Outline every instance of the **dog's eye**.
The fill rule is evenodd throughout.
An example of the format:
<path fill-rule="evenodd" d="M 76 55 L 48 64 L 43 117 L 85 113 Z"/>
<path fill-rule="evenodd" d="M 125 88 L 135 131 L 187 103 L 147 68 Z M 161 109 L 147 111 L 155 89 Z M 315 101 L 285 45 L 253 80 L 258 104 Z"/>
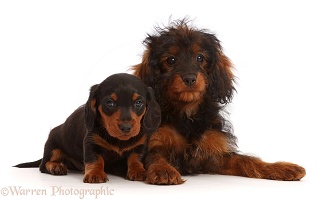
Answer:
<path fill-rule="evenodd" d="M 134 105 L 136 108 L 140 108 L 144 105 L 142 100 L 138 100 L 136 101 L 135 101 Z"/>
<path fill-rule="evenodd" d="M 176 63 L 176 58 L 173 56 L 171 56 L 167 58 L 167 62 L 170 66 L 171 65 Z"/>
<path fill-rule="evenodd" d="M 204 58 L 205 57 L 201 54 L 198 54 L 196 58 L 197 62 L 203 62 Z"/>
<path fill-rule="evenodd" d="M 115 102 L 112 100 L 108 100 L 105 102 L 107 107 L 111 108 L 115 106 Z"/>

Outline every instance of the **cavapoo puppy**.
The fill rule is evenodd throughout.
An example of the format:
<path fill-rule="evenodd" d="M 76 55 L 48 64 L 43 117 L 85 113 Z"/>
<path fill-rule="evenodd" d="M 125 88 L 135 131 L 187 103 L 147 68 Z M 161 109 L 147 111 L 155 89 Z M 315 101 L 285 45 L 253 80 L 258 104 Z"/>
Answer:
<path fill-rule="evenodd" d="M 159 129 L 153 133 L 148 142 L 148 151 L 145 161 L 145 168 L 147 168 L 147 182 L 153 184 L 180 184 L 184 182 L 181 175 L 205 173 L 206 174 L 217 174 L 243 176 L 247 177 L 280 180 L 299 180 L 305 176 L 305 169 L 298 165 L 286 162 L 267 163 L 258 158 L 238 153 L 235 136 L 233 135 L 230 123 L 221 115 L 226 103 L 231 101 L 235 90 L 234 85 L 234 76 L 232 72 L 232 64 L 229 58 L 223 52 L 219 39 L 213 33 L 190 26 L 186 19 L 171 23 L 168 27 L 156 28 L 157 32 L 147 37 L 144 41 L 146 48 L 141 63 L 132 67 L 134 74 L 142 80 L 148 86 L 154 89 L 156 99 L 161 108 L 162 120 Z"/>

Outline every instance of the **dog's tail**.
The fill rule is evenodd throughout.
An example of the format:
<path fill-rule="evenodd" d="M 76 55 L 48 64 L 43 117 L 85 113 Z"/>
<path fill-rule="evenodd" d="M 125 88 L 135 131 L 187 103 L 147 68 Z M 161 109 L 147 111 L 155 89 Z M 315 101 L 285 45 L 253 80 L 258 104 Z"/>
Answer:
<path fill-rule="evenodd" d="M 13 166 L 13 167 L 22 168 L 28 168 L 39 167 L 40 163 L 41 165 L 42 159 L 40 159 L 38 160 L 33 162 L 29 162 L 23 163 Z"/>

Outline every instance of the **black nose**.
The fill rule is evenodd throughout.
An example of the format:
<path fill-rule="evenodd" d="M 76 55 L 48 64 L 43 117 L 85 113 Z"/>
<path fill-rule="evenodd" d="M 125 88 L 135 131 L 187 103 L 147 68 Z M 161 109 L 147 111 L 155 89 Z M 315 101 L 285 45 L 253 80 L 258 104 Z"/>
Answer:
<path fill-rule="evenodd" d="M 121 131 L 125 133 L 129 133 L 131 131 L 132 125 L 128 123 L 122 123 L 124 124 L 120 124 L 119 127 Z"/>
<path fill-rule="evenodd" d="M 196 75 L 190 74 L 191 75 L 187 75 L 183 77 L 183 81 L 185 84 L 186 85 L 190 87 L 194 85 L 196 81 Z"/>

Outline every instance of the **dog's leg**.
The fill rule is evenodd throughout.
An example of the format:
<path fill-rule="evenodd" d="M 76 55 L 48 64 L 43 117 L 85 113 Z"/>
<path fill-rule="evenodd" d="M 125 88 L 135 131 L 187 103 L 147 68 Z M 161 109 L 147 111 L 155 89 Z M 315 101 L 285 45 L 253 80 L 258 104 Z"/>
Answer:
<path fill-rule="evenodd" d="M 128 158 L 127 162 L 128 168 L 127 175 L 127 179 L 134 181 L 144 181 L 146 178 L 146 170 L 145 170 L 143 165 L 140 161 L 140 154 L 136 153 L 132 153 Z"/>
<path fill-rule="evenodd" d="M 108 181 L 108 179 L 107 175 L 104 171 L 104 160 L 102 156 L 98 155 L 97 156 L 97 160 L 93 162 L 85 162 L 85 173 L 84 177 L 83 182 L 88 183 L 103 183 L 107 181 Z"/>
<path fill-rule="evenodd" d="M 60 149 L 55 149 L 49 152 L 48 151 L 44 152 L 44 154 L 41 165 L 40 166 L 40 171 L 43 173 L 49 173 L 55 175 L 66 175 L 67 173 L 67 168 L 65 164 L 63 163 L 65 158 L 64 154 L 63 153 Z"/>
<path fill-rule="evenodd" d="M 174 161 L 171 159 L 183 154 L 184 154 L 184 149 L 186 149 L 186 141 L 178 134 L 174 128 L 168 126 L 164 126 L 159 128 L 157 132 L 152 135 L 149 141 L 148 148 L 148 154 L 146 158 L 147 177 L 146 181 L 151 184 L 164 185 L 172 185 L 181 184 L 184 182 L 181 177 L 181 174 L 169 163 Z M 169 160 L 167 162 L 167 158 L 172 158 Z"/>
<path fill-rule="evenodd" d="M 85 174 L 83 180 L 84 183 L 103 183 L 108 181 L 108 177 L 104 170 L 105 164 L 105 162 L 102 156 L 100 148 L 97 144 L 95 144 L 92 138 L 92 136 L 87 135 L 84 139 L 84 154 Z"/>
<path fill-rule="evenodd" d="M 61 126 L 63 125 L 61 125 L 51 130 L 48 138 L 45 144 L 44 148 L 44 152 L 41 164 L 40 165 L 39 170 L 43 173 L 49 173 L 55 175 L 66 175 L 67 173 L 66 158 L 64 153 L 61 149 L 59 143 L 58 145 L 61 132 Z"/>
<path fill-rule="evenodd" d="M 199 173 L 213 174 L 217 174 L 220 167 L 220 161 L 223 155 L 235 151 L 235 146 L 233 140 L 228 136 L 224 133 L 214 130 L 207 130 L 202 134 L 201 138 L 193 141 L 191 146 L 188 148 L 186 160 L 184 164 L 184 169 L 188 174 Z"/>
<path fill-rule="evenodd" d="M 243 176 L 253 178 L 257 178 L 277 180 L 283 180 L 290 181 L 299 180 L 304 177 L 306 173 L 304 168 L 298 165 L 291 163 L 287 162 L 283 162 L 267 163 L 258 158 L 249 156 L 232 153 L 223 157 L 223 164 L 219 172 L 220 174 L 229 175 Z"/>

